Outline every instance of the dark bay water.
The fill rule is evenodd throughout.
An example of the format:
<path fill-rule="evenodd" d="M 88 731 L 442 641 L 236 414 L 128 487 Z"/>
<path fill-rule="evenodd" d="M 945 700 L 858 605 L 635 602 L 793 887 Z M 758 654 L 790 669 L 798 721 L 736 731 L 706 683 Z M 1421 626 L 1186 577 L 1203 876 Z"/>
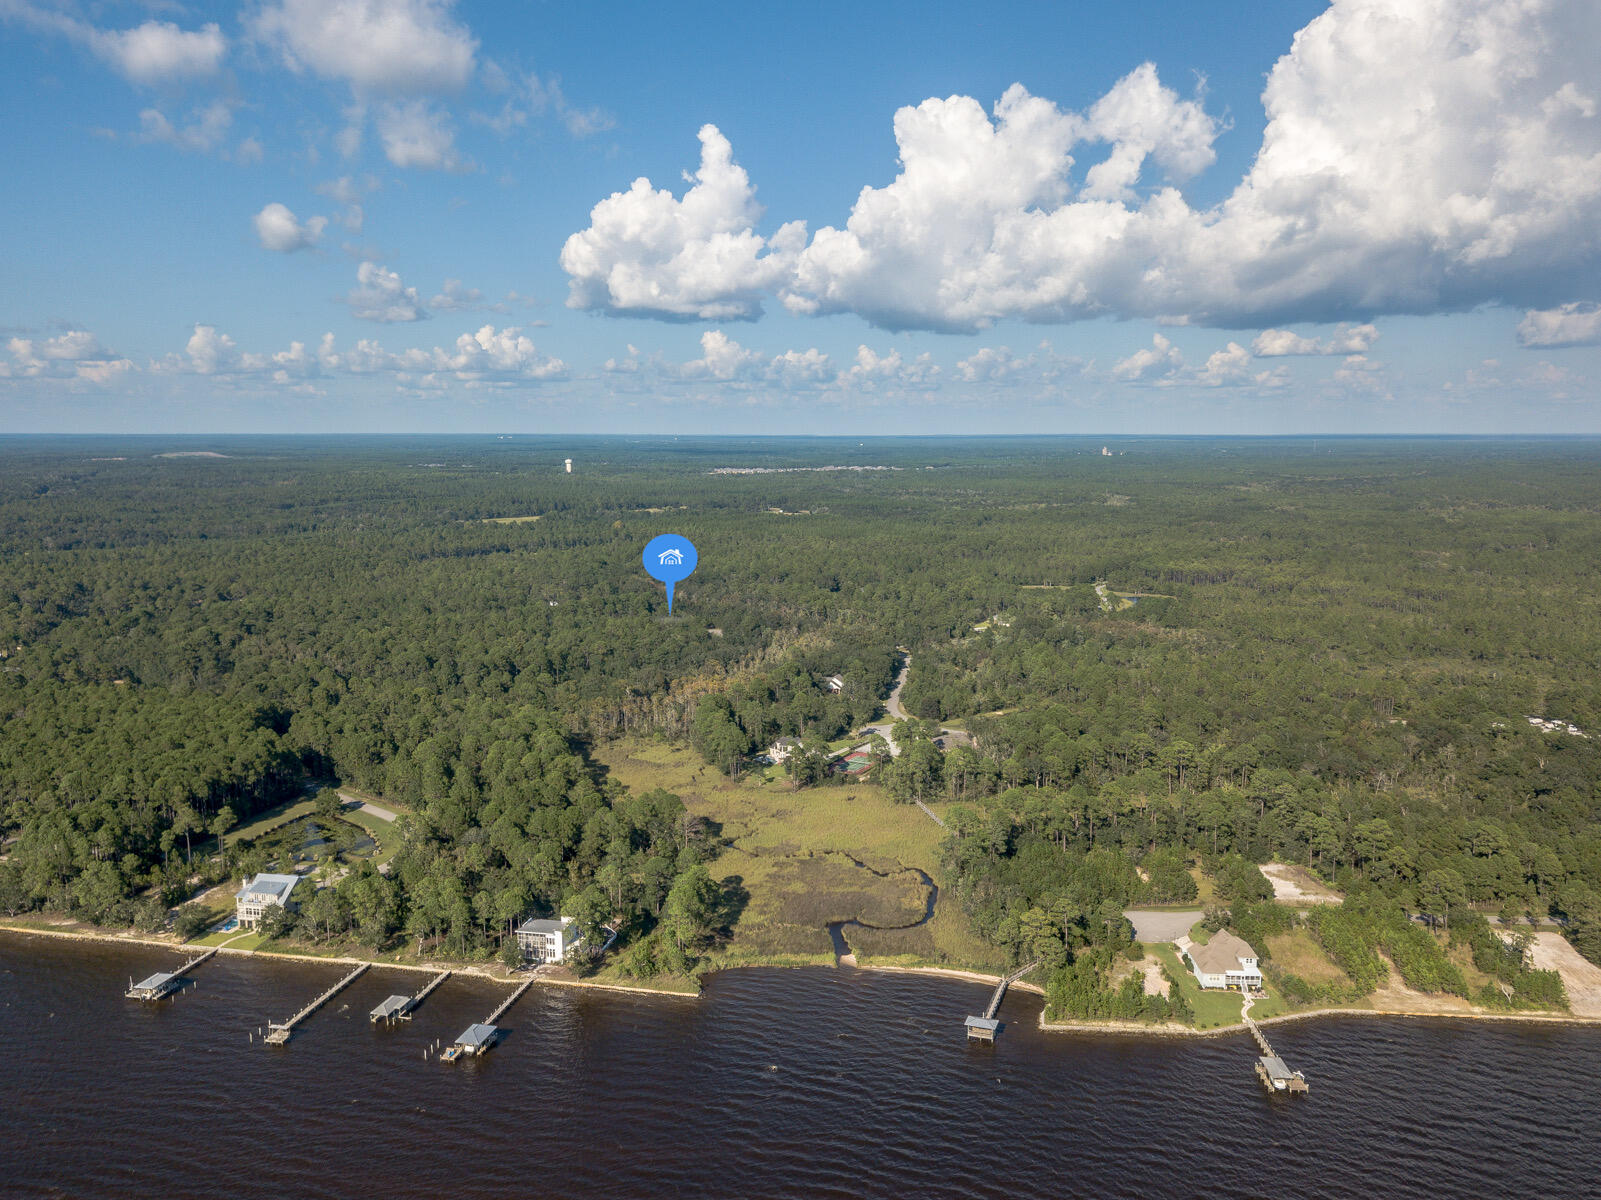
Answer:
<path fill-rule="evenodd" d="M 415 990 L 420 975 L 374 969 L 306 1023 L 289 1046 L 269 1050 L 246 1036 L 269 1018 L 283 1019 L 341 973 L 339 967 L 219 957 L 196 971 L 198 986 L 173 1002 L 145 1006 L 121 997 L 128 979 L 179 961 L 169 952 L 0 934 L 0 1193 L 6 1196 L 719 1197 L 1601 1197 L 1601 1030 L 1449 1021 L 1328 1020 L 1275 1028 L 1274 1044 L 1313 1081 L 1309 1099 L 1269 1099 L 1252 1076 L 1245 1037 L 1175 1042 L 1042 1034 L 1032 1027 L 1039 1001 L 1019 993 L 1005 1001 L 1006 1030 L 994 1048 L 965 1045 L 960 1023 L 988 994 L 982 986 L 915 976 L 828 969 L 735 971 L 714 977 L 700 1002 L 535 987 L 503 1020 L 510 1034 L 484 1059 L 451 1066 L 421 1057 L 424 1046 L 482 1018 L 507 993 L 491 983 L 452 977 L 407 1025 L 373 1029 L 365 1013 L 388 993 Z"/>

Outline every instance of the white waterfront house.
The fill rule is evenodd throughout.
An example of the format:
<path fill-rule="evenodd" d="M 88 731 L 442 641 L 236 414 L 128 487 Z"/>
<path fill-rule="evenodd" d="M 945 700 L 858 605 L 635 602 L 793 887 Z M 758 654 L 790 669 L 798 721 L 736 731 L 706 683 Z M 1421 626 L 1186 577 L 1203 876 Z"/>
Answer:
<path fill-rule="evenodd" d="M 268 908 L 274 905 L 288 909 L 292 908 L 291 893 L 300 880 L 300 876 L 292 875 L 260 873 L 245 883 L 236 896 L 236 918 L 240 927 L 247 928 L 255 926 Z"/>
<path fill-rule="evenodd" d="M 1242 939 L 1226 930 L 1220 930 L 1204 945 L 1192 943 L 1184 953 L 1201 987 L 1243 990 L 1262 987 L 1263 981 L 1256 951 Z"/>
<path fill-rule="evenodd" d="M 560 963 L 583 942 L 575 918 L 565 916 L 558 919 L 528 919 L 517 928 L 516 936 L 525 960 L 537 963 Z"/>

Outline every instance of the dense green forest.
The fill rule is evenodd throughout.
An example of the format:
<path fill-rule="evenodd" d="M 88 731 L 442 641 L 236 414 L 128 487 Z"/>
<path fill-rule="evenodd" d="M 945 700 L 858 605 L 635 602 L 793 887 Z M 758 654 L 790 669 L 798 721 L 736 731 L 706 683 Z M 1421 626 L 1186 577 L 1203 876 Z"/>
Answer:
<path fill-rule="evenodd" d="M 1133 900 L 1189 901 L 1199 860 L 1246 906 L 1257 861 L 1295 861 L 1380 907 L 1561 917 L 1581 951 L 1601 961 L 1601 598 L 1601 444 L 1557 441 L 1136 439 L 1114 447 L 1072 439 L 54 439 L 0 440 L 0 912 L 55 908 L 97 921 L 153 920 L 191 893 L 220 834 L 318 779 L 335 778 L 404 804 L 404 845 L 388 878 L 352 874 L 306 930 L 430 938 L 452 953 L 486 952 L 517 915 L 567 908 L 593 928 L 620 920 L 640 972 L 682 965 L 718 919 L 701 867 L 714 837 L 670 796 L 627 797 L 589 757 L 596 741 L 640 730 L 693 739 L 711 764 L 733 772 L 776 735 L 833 738 L 875 716 L 904 646 L 914 656 L 904 704 L 931 725 L 900 730 L 909 751 L 880 770 L 897 796 L 960 800 L 945 866 L 978 930 L 1019 954 L 1059 945 L 1064 995 L 1078 963 L 1117 955 L 1125 932 L 1105 914 Z M 662 589 L 639 569 L 643 543 L 667 530 L 693 538 L 701 561 L 668 615 Z M 934 751 L 931 736 L 953 721 L 976 735 L 976 746 Z"/>

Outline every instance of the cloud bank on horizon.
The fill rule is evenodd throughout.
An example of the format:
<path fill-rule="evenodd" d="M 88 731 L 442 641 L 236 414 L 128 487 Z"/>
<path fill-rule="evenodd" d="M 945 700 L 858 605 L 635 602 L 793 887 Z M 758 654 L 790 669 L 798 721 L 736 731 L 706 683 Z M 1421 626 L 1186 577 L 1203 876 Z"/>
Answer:
<path fill-rule="evenodd" d="M 1254 164 L 1223 202 L 1198 210 L 1173 185 L 1212 166 L 1220 121 L 1161 83 L 1150 63 L 1133 70 L 1085 112 L 1066 111 L 1014 84 L 987 114 L 973 97 L 930 98 L 893 116 L 901 173 L 886 187 L 864 186 L 842 228 L 789 220 L 764 237 L 755 188 L 715 124 L 700 129 L 700 164 L 681 198 L 642 179 L 594 205 L 590 226 L 568 238 L 561 255 L 575 309 L 669 320 L 755 320 L 771 298 L 795 314 L 854 313 L 882 329 L 975 332 L 1007 318 L 1050 325 L 1110 315 L 1230 328 L 1457 311 L 1488 303 L 1557 310 L 1525 321 L 1527 345 L 1557 345 L 1595 338 L 1594 323 L 1558 307 L 1592 300 L 1601 259 L 1601 77 L 1601 23 L 1588 0 L 1338 0 L 1303 29 L 1269 74 L 1263 95 L 1268 121 Z M 1110 146 L 1108 155 L 1077 177 L 1075 147 Z M 1139 184 L 1158 171 L 1167 181 L 1141 195 Z"/>
<path fill-rule="evenodd" d="M 553 18 L 465 0 L 259 0 L 214 16 L 148 4 L 148 18 L 114 28 L 118 11 L 71 0 L 0 0 L 0 28 L 33 36 L 63 73 L 54 86 L 95 101 L 57 127 L 12 125 L 16 151 L 72 137 L 97 154 L 79 189 L 105 202 L 56 193 L 53 168 L 91 150 L 36 157 L 35 210 L 0 205 L 0 223 L 55 236 L 54 253 L 12 255 L 36 274 L 0 282 L 0 403 L 22 397 L 46 428 L 61 397 L 143 394 L 156 410 L 186 394 L 202 418 L 217 395 L 313 397 L 381 421 L 383 396 L 541 396 L 577 418 L 689 407 L 1004 412 L 1022 428 L 1053 404 L 1057 415 L 1140 413 L 1150 429 L 1165 414 L 1208 432 L 1228 404 L 1234 428 L 1259 431 L 1254 418 L 1294 407 L 1303 425 L 1364 419 L 1407 429 L 1411 414 L 1429 408 L 1426 425 L 1455 432 L 1469 411 L 1503 429 L 1524 429 L 1517 404 L 1544 403 L 1543 421 L 1601 430 L 1601 23 L 1593 0 L 1332 0 L 1283 46 L 1290 27 L 1253 30 L 1252 112 L 1215 97 L 1217 82 L 1162 79 L 1144 17 L 1136 50 L 1067 106 L 1018 80 L 1016 34 L 995 39 L 983 97 L 857 83 L 845 111 L 733 110 L 667 74 L 620 92 L 630 29 L 564 82 L 541 40 Z M 824 158 L 866 125 L 893 132 L 896 161 L 842 155 L 816 191 L 775 183 L 775 143 Z M 682 163 L 699 137 L 681 187 L 615 167 L 663 145 Z M 144 304 L 146 283 L 167 284 L 157 335 L 123 317 Z M 120 287 L 59 269 L 67 260 L 121 269 Z M 139 227 L 79 249 L 84 224 Z M 1507 362 L 1465 332 L 1497 323 Z M 802 46 L 796 61 L 821 76 L 834 65 Z M 566 294 L 566 309 L 510 316 Z"/>

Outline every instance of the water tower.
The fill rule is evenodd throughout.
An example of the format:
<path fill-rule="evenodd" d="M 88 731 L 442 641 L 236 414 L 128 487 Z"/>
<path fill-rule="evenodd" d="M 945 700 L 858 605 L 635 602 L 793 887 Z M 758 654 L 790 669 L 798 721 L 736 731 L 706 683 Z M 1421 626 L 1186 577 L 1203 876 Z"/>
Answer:
<path fill-rule="evenodd" d="M 565 468 L 565 473 L 571 474 L 573 470 L 573 458 L 567 458 L 564 460 Z"/>

